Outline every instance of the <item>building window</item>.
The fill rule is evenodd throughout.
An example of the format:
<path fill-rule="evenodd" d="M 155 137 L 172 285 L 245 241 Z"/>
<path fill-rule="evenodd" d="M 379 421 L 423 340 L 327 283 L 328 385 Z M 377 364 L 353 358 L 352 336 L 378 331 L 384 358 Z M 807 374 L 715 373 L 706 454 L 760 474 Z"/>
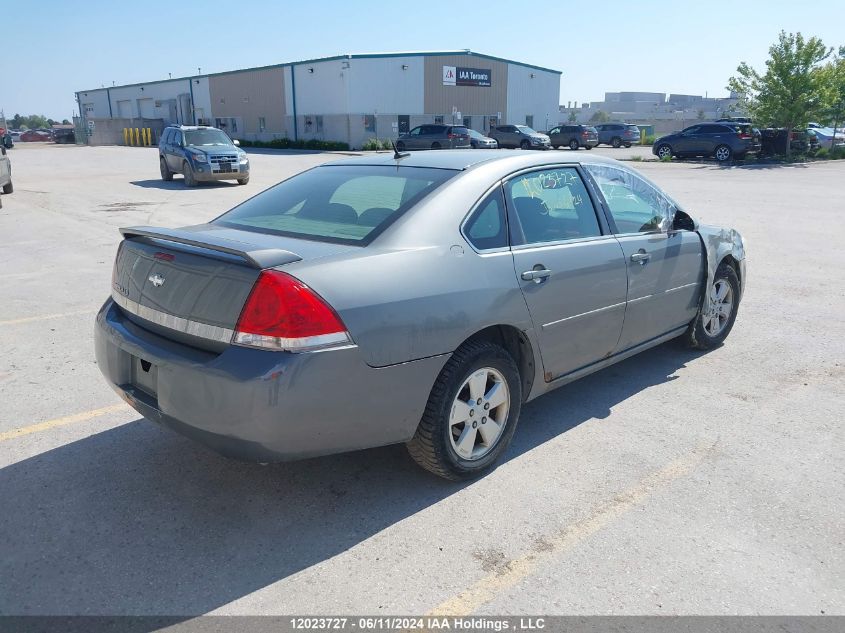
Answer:
<path fill-rule="evenodd" d="M 375 132 L 376 128 L 376 120 L 374 115 L 364 115 L 363 122 L 364 130 L 368 132 Z"/>
<path fill-rule="evenodd" d="M 323 130 L 323 115 L 316 115 L 314 118 L 315 128 L 315 132 L 318 134 L 322 134 Z"/>
<path fill-rule="evenodd" d="M 266 128 L 266 118 L 264 117 L 259 117 L 258 122 L 259 133 L 260 132 L 264 132 Z"/>
<path fill-rule="evenodd" d="M 526 115 L 525 120 L 525 125 L 533 128 L 533 115 Z"/>
<path fill-rule="evenodd" d="M 444 117 L 443 115 L 439 115 L 434 117 L 434 123 L 437 124 L 443 124 L 444 122 Z"/>
<path fill-rule="evenodd" d="M 468 128 L 472 128 L 472 117 L 470 116 L 466 116 L 464 117 L 463 118 L 463 125 Z"/>

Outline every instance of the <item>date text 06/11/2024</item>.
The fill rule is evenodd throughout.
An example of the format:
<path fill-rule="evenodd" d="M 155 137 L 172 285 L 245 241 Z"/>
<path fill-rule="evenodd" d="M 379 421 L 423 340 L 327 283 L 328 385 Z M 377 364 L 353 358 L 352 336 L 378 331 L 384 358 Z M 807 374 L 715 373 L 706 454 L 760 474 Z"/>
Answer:
<path fill-rule="evenodd" d="M 294 617 L 290 619 L 291 628 L 295 630 L 326 631 L 384 631 L 443 630 L 495 632 L 510 630 L 522 631 L 541 630 L 545 628 L 545 618 L 527 617 L 459 617 L 449 616 L 401 617 L 379 616 L 354 618 L 342 617 Z"/>

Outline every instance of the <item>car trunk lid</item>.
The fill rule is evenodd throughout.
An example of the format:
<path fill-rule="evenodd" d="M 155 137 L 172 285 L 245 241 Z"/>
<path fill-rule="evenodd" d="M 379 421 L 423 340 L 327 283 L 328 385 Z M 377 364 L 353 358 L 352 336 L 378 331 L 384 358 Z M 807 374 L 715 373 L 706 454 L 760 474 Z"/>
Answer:
<path fill-rule="evenodd" d="M 282 266 L 306 259 L 313 259 L 356 247 L 265 234 L 206 224 L 178 229 L 135 227 L 120 229 L 124 236 L 115 263 L 111 296 L 130 320 L 162 336 L 204 349 L 220 351 L 230 344 L 240 313 L 262 269 Z"/>

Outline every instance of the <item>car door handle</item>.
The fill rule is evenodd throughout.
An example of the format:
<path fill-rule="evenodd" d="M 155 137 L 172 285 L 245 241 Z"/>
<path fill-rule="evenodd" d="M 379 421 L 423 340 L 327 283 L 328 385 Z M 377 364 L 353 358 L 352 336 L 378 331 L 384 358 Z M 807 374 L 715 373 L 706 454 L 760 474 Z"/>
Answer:
<path fill-rule="evenodd" d="M 640 263 L 640 265 L 644 265 L 650 259 L 651 255 L 645 252 L 637 252 L 630 255 L 630 260 L 635 263 Z"/>
<path fill-rule="evenodd" d="M 551 271 L 547 269 L 543 268 L 541 269 L 531 270 L 521 273 L 521 278 L 526 281 L 532 281 L 532 280 L 536 283 L 541 283 L 551 275 Z"/>

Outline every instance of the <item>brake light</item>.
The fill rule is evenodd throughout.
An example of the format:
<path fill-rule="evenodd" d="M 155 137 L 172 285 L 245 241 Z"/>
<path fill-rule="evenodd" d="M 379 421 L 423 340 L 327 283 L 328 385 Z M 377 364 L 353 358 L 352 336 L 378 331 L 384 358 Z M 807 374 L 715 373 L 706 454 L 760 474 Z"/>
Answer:
<path fill-rule="evenodd" d="M 580 135 L 583 137 L 588 137 L 589 135 L 590 134 L 586 131 L 585 131 Z"/>
<path fill-rule="evenodd" d="M 322 298 L 301 281 L 287 274 L 267 269 L 260 274 L 243 308 L 237 324 L 233 342 L 240 345 L 299 352 L 351 344 L 351 338 L 339 316 Z"/>
<path fill-rule="evenodd" d="M 744 140 L 748 140 L 752 138 L 752 135 L 747 133 L 740 133 L 739 136 L 740 139 Z"/>
<path fill-rule="evenodd" d="M 169 262 L 174 260 L 175 256 L 172 254 L 161 252 L 157 252 L 153 255 L 155 259 Z"/>
<path fill-rule="evenodd" d="M 453 133 L 449 133 L 448 136 L 449 139 L 458 138 L 458 135 Z"/>

